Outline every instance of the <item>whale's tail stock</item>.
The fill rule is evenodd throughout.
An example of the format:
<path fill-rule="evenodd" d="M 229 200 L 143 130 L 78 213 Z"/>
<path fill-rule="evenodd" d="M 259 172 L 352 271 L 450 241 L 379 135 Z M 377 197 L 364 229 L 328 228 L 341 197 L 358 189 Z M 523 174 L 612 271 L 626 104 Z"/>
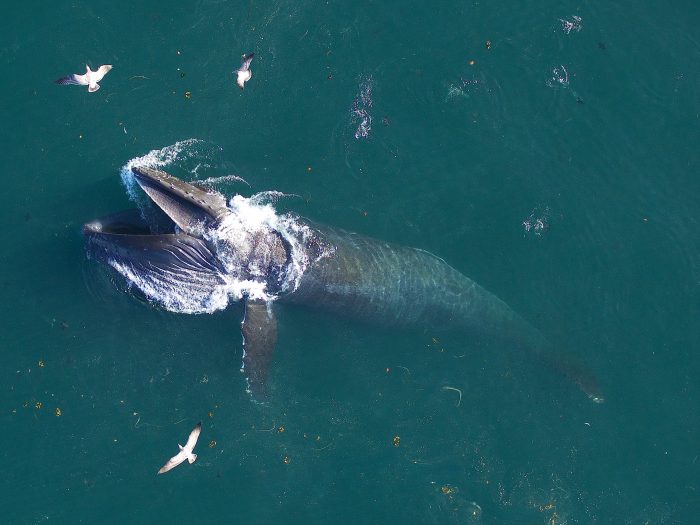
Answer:
<path fill-rule="evenodd" d="M 538 329 L 517 314 L 501 301 L 496 298 L 502 309 L 491 308 L 492 319 L 498 319 L 490 325 L 490 334 L 495 335 L 503 341 L 514 345 L 520 350 L 532 356 L 537 363 L 544 368 L 556 372 L 578 387 L 592 401 L 599 404 L 604 402 L 604 397 L 599 387 L 598 382 L 591 368 L 580 358 L 568 350 L 566 345 L 560 344 L 557 337 L 554 343 Z M 499 315 L 492 315 L 495 311 Z"/>
<path fill-rule="evenodd" d="M 482 326 L 487 328 L 487 333 L 509 344 L 530 355 L 540 365 L 563 376 L 585 393 L 590 400 L 596 403 L 603 403 L 604 399 L 595 376 L 589 366 L 580 358 L 566 349 L 567 345 L 561 345 L 556 337 L 556 343 L 551 340 L 538 329 L 512 310 L 508 305 L 488 292 L 481 290 L 482 305 L 486 305 L 481 312 Z"/>
<path fill-rule="evenodd" d="M 583 361 L 573 354 L 567 351 L 555 347 L 549 343 L 544 343 L 531 349 L 537 359 L 545 366 L 555 370 L 577 386 L 584 392 L 591 401 L 598 404 L 603 403 L 605 399 L 599 387 L 597 379 L 590 368 Z"/>
<path fill-rule="evenodd" d="M 597 381 L 592 371 L 584 363 L 574 356 L 565 352 L 555 365 L 560 372 L 574 382 L 588 397 L 592 401 L 599 404 L 604 402 L 605 399 L 600 389 Z"/>

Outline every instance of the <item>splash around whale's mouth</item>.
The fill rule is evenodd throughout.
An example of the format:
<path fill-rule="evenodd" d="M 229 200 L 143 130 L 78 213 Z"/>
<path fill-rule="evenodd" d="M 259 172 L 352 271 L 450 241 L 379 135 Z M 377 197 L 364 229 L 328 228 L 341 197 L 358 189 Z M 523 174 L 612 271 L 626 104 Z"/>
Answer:
<path fill-rule="evenodd" d="M 131 167 L 130 175 L 155 206 L 148 206 L 111 215 L 86 223 L 83 228 L 87 242 L 88 255 L 112 267 L 149 299 L 172 311 L 187 313 L 212 312 L 226 307 L 229 301 L 246 297 L 269 301 L 295 287 L 305 267 L 305 258 L 302 242 L 297 238 L 299 227 L 292 219 L 278 217 L 271 207 L 259 205 L 239 196 L 234 197 L 229 205 L 221 194 L 204 190 L 160 171 L 145 167 Z"/>
<path fill-rule="evenodd" d="M 160 171 L 136 166 L 132 171 L 134 178 L 157 208 L 149 210 L 147 221 L 143 210 L 135 209 L 106 216 L 87 223 L 82 228 L 87 241 L 88 256 L 112 267 L 126 279 L 128 284 L 137 288 L 146 298 L 162 305 L 168 310 L 185 313 L 212 312 L 226 307 L 231 296 L 238 300 L 256 286 L 230 275 L 215 248 L 205 234 L 230 212 L 222 195 L 205 191 Z M 264 284 L 259 284 L 257 288 L 264 289 Z"/>

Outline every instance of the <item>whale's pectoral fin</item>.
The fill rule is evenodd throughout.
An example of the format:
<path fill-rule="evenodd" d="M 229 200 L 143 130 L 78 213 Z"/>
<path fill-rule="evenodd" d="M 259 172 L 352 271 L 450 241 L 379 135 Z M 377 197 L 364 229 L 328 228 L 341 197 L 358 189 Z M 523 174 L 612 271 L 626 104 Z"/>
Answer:
<path fill-rule="evenodd" d="M 248 300 L 245 306 L 245 314 L 242 324 L 243 346 L 243 362 L 241 370 L 247 378 L 249 392 L 257 399 L 263 399 L 266 394 L 266 381 L 269 367 L 277 338 L 277 322 L 270 302 Z"/>

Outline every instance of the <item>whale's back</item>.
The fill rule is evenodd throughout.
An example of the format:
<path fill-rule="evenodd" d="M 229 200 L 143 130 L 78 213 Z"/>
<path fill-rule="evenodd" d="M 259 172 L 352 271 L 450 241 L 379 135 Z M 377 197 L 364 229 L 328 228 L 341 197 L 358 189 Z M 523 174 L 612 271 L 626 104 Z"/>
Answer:
<path fill-rule="evenodd" d="M 513 337 L 528 340 L 541 337 L 537 331 L 526 322 L 503 301 L 431 253 L 418 249 L 399 246 L 342 230 L 313 224 L 312 227 L 323 243 L 333 247 L 331 254 L 310 264 L 301 279 L 297 290 L 282 300 L 306 304 L 383 325 L 406 326 L 429 326 L 434 328 L 461 329 L 492 335 L 503 335 L 503 330 L 518 333 Z"/>
<path fill-rule="evenodd" d="M 499 298 L 434 255 L 422 250 L 395 245 L 338 229 L 310 224 L 319 242 L 331 247 L 329 254 L 313 261 L 305 271 L 296 290 L 283 297 L 282 300 L 306 305 L 378 324 L 398 326 L 423 326 L 435 329 L 455 329 L 508 342 L 514 346 L 526 350 L 573 381 L 595 402 L 603 401 L 594 376 L 576 357 L 551 345 L 540 331 L 527 322 Z"/>

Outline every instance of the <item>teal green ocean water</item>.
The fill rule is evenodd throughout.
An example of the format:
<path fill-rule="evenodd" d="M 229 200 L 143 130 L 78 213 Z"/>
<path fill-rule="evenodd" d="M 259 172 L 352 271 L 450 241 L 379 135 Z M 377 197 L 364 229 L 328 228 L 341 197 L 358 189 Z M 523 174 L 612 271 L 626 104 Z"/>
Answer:
<path fill-rule="evenodd" d="M 698 2 L 390 2 L 226 1 L 158 2 L 23 2 L 4 6 L 0 29 L 3 170 L 0 213 L 4 227 L 0 266 L 2 340 L 0 344 L 1 504 L 4 523 L 310 523 L 657 524 L 696 523 L 700 504 L 700 211 L 699 205 L 700 43 Z M 188 315 L 167 312 L 129 293 L 120 277 L 87 258 L 80 226 L 88 220 L 132 206 L 119 175 L 128 160 L 190 139 L 169 167 L 187 180 L 236 175 L 249 183 L 223 182 L 216 188 L 228 194 L 275 190 L 300 196 L 277 204 L 319 222 L 432 252 L 491 291 L 591 367 L 607 399 L 597 406 L 556 374 L 498 342 L 365 325 L 312 310 L 282 308 L 267 405 L 250 401 L 241 372 L 240 304 L 214 314 Z M 157 470 L 200 419 L 204 423 L 196 462 L 156 477 Z M 56 86 L 53 80 L 85 66 L 114 65 L 95 94 L 76 86 Z M 241 92 L 232 73 L 246 52 L 255 52 L 252 78 Z"/>

